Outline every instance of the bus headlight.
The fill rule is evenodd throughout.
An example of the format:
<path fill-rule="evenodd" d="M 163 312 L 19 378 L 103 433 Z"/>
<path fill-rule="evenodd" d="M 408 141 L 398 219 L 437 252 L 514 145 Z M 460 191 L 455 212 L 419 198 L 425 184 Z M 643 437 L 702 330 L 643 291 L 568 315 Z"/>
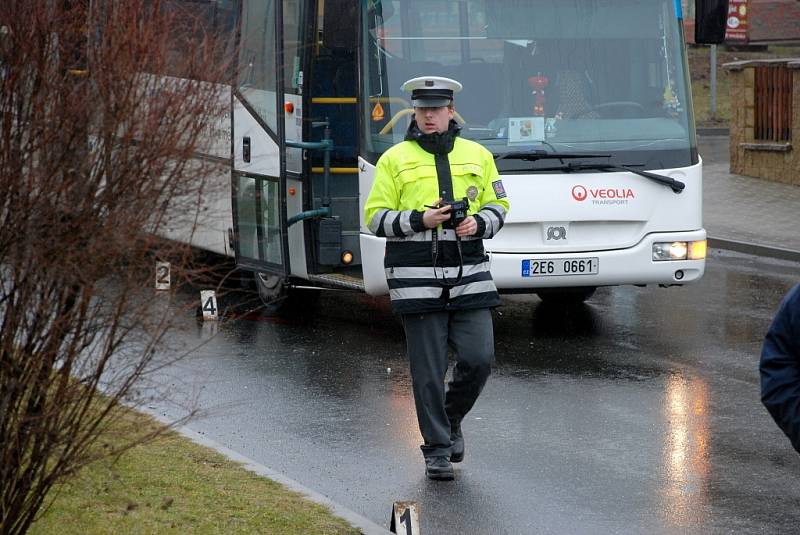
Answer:
<path fill-rule="evenodd" d="M 698 260 L 706 258 L 707 240 L 700 240 L 689 242 L 680 241 L 670 242 L 658 242 L 653 244 L 652 251 L 652 261 L 688 260 Z"/>

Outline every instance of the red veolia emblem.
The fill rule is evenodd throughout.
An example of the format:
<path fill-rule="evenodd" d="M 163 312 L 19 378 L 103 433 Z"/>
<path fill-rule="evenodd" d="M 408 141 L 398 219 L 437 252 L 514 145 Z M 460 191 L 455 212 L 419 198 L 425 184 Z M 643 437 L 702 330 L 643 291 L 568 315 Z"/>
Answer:
<path fill-rule="evenodd" d="M 573 198 L 577 201 L 582 201 L 586 199 L 588 195 L 588 193 L 585 187 L 581 185 L 577 185 L 572 188 L 572 194 Z"/>

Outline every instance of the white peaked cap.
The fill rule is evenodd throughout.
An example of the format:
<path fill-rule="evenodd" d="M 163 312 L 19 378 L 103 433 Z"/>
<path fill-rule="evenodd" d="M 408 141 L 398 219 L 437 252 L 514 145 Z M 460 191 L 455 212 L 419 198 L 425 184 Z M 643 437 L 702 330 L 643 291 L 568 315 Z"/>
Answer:
<path fill-rule="evenodd" d="M 436 107 L 447 106 L 452 103 L 454 93 L 461 91 L 463 85 L 455 80 L 443 77 L 431 76 L 424 76 L 411 79 L 405 82 L 402 87 L 402 91 L 411 92 L 412 96 L 412 105 L 415 107 Z"/>

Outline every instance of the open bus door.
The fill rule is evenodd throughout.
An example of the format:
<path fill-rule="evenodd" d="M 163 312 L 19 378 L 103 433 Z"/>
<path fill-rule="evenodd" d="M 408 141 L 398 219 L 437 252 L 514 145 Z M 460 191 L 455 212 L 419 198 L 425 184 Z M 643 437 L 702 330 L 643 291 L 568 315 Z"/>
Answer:
<path fill-rule="evenodd" d="M 304 308 L 315 295 L 307 286 L 364 290 L 360 277 L 357 146 L 356 83 L 356 58 L 358 7 L 349 0 L 241 0 L 238 71 L 233 100 L 233 168 L 234 246 L 238 265 L 254 272 L 262 299 L 289 305 L 290 300 Z M 323 40 L 319 39 L 322 28 L 328 27 Z"/>
<path fill-rule="evenodd" d="M 289 215 L 302 212 L 303 184 L 301 179 L 303 171 L 302 142 L 302 75 L 303 57 L 302 36 L 306 16 L 304 0 L 241 0 L 239 50 L 236 86 L 232 96 L 233 119 L 233 150 L 232 191 L 234 229 L 232 238 L 238 266 L 253 271 L 260 295 L 265 302 L 280 303 L 286 296 L 290 274 L 305 275 L 306 267 L 303 225 L 290 225 Z"/>

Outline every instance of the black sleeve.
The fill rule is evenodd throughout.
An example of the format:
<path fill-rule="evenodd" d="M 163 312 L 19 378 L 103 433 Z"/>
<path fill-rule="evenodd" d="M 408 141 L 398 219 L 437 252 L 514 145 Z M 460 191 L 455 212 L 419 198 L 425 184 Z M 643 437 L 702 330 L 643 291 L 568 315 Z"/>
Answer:
<path fill-rule="evenodd" d="M 427 230 L 423 222 L 422 215 L 423 217 L 423 212 L 412 210 L 410 221 L 411 227 L 414 232 L 423 232 Z"/>
<path fill-rule="evenodd" d="M 800 285 L 796 285 L 785 297 L 765 337 L 760 360 L 761 400 L 777 424 L 789 438 L 795 449 L 800 453 Z"/>
<path fill-rule="evenodd" d="M 485 232 L 486 228 L 486 223 L 485 221 L 482 217 L 476 216 L 474 218 L 477 224 L 477 228 L 474 234 L 472 235 L 477 236 L 483 236 Z"/>

